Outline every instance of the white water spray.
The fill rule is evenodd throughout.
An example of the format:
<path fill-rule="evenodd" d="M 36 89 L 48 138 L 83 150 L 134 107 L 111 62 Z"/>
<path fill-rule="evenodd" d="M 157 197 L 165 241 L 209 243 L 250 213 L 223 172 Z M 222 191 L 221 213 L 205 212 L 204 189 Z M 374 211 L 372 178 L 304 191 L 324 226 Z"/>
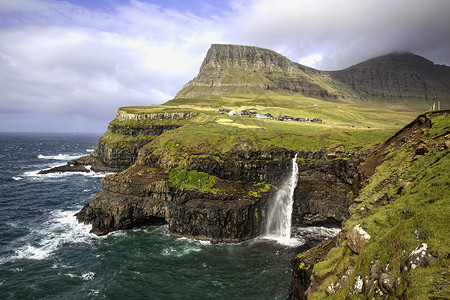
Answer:
<path fill-rule="evenodd" d="M 289 244 L 291 235 L 291 221 L 293 206 L 293 199 L 294 191 L 298 181 L 298 176 L 297 153 L 292 160 L 291 174 L 281 187 L 277 192 L 274 200 L 270 205 L 268 209 L 268 215 L 266 229 L 266 238 L 273 239 L 282 244 Z"/>

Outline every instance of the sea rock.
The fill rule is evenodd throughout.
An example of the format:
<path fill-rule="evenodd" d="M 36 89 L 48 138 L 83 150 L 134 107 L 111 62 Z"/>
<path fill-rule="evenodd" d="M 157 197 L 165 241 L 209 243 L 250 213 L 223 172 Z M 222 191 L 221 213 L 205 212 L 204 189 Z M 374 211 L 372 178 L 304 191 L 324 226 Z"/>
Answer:
<path fill-rule="evenodd" d="M 82 165 L 68 165 L 70 164 L 67 165 L 59 166 L 44 170 L 39 171 L 39 174 L 62 173 L 69 172 L 81 172 L 88 173 L 91 171 Z"/>
<path fill-rule="evenodd" d="M 350 249 L 354 252 L 358 254 L 360 253 L 365 244 L 369 242 L 371 237 L 370 236 L 365 230 L 360 227 L 360 223 L 353 228 L 353 229 L 349 235 L 348 238 L 347 244 Z"/>

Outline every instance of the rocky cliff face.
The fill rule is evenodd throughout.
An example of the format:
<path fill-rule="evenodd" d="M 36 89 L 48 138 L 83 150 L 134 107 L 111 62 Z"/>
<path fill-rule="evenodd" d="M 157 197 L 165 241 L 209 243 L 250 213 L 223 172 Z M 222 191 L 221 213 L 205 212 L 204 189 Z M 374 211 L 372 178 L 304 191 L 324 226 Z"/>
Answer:
<path fill-rule="evenodd" d="M 275 189 L 268 184 L 262 184 L 258 181 L 250 180 L 256 175 L 249 175 L 254 166 L 260 166 L 262 170 L 268 170 L 267 166 L 272 165 L 271 169 L 277 174 L 286 173 L 290 159 L 288 150 L 280 153 L 272 152 L 272 156 L 258 154 L 250 159 L 241 158 L 238 168 L 232 169 L 236 164 L 225 167 L 228 171 L 218 171 L 216 164 L 208 165 L 198 162 L 197 168 L 212 174 L 223 174 L 223 178 L 211 175 L 212 184 L 208 190 L 202 190 L 201 183 L 204 179 L 205 172 L 170 169 L 176 171 L 170 171 L 162 169 L 160 164 L 152 160 L 142 161 L 149 162 L 152 166 L 139 163 L 135 166 L 119 173 L 107 176 L 102 181 L 102 187 L 104 191 L 96 195 L 77 215 L 79 221 L 93 225 L 92 233 L 105 234 L 112 231 L 164 222 L 169 224 L 169 230 L 174 235 L 207 239 L 214 242 L 234 242 L 252 238 L 258 235 L 262 223 L 264 219 L 266 203 Z M 198 188 L 193 188 L 173 185 L 174 180 L 171 176 L 172 172 L 181 172 L 188 175 L 196 176 L 193 183 Z M 258 178 L 265 178 L 274 182 L 278 180 L 263 172 Z M 183 177 L 183 182 L 190 181 L 189 177 Z M 273 166 L 273 160 L 277 160 L 277 168 Z M 250 176 L 245 178 L 240 176 Z"/>
<path fill-rule="evenodd" d="M 202 97 L 206 95 L 223 94 L 231 94 L 237 92 L 248 92 L 257 94 L 269 90 L 282 89 L 301 93 L 307 96 L 326 97 L 336 98 L 341 97 L 357 97 L 357 95 L 340 82 L 334 80 L 326 73 L 293 62 L 281 55 L 273 51 L 257 47 L 213 44 L 209 50 L 201 66 L 198 76 L 186 84 L 181 91 L 177 94 L 176 98 L 189 98 Z"/>
<path fill-rule="evenodd" d="M 293 225 L 329 225 L 333 224 L 339 226 L 348 216 L 348 208 L 352 203 L 362 185 L 364 178 L 358 169 L 364 156 L 359 153 L 328 150 L 322 150 L 318 151 L 302 151 L 298 154 L 299 176 L 299 181 L 294 193 L 293 221 Z"/>
<path fill-rule="evenodd" d="M 214 242 L 234 242 L 256 237 L 264 226 L 268 200 L 272 200 L 276 187 L 279 187 L 288 173 L 294 152 L 276 147 L 257 151 L 250 149 L 245 150 L 233 148 L 230 152 L 198 155 L 191 153 L 192 157 L 188 164 L 174 164 L 165 160 L 164 155 L 158 154 L 151 143 L 141 149 L 136 165 L 122 172 L 105 177 L 102 181 L 103 192 L 96 195 L 91 203 L 87 204 L 77 216 L 78 221 L 94 225 L 92 231 L 97 234 L 105 234 L 112 231 L 163 222 L 168 223 L 170 232 L 176 236 L 184 236 L 210 240 Z M 299 152 L 300 177 L 295 193 L 293 220 L 295 225 L 336 225 L 346 218 L 348 206 L 352 203 L 352 195 L 360 184 L 360 176 L 356 169 L 362 159 L 357 154 L 324 150 L 319 152 L 309 151 Z M 191 181 L 190 177 L 184 177 L 181 184 L 175 185 L 174 172 L 195 175 L 194 187 L 183 186 L 184 182 Z M 202 181 L 211 180 L 208 190 L 202 189 Z M 180 158 L 189 154 L 179 153 Z M 205 179 L 202 174 L 207 174 L 209 179 Z"/>
<path fill-rule="evenodd" d="M 355 100 L 382 99 L 392 100 L 409 99 L 432 101 L 438 100 L 448 102 L 450 98 L 450 67 L 437 65 L 422 57 L 409 53 L 392 54 L 367 61 L 344 70 L 328 72 L 316 70 L 293 62 L 281 55 L 273 51 L 256 47 L 232 45 L 216 45 L 211 46 L 196 78 L 187 83 L 175 98 L 201 98 L 208 95 L 215 95 L 239 93 L 261 94 L 268 90 L 285 90 L 311 97 L 336 100 L 349 99 Z"/>

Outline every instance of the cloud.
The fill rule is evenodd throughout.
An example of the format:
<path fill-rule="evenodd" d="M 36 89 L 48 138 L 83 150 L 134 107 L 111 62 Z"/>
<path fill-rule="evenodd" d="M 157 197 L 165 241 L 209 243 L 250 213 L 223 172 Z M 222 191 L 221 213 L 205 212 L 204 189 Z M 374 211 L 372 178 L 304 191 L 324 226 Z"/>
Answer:
<path fill-rule="evenodd" d="M 132 105 L 159 104 L 173 98 L 186 82 L 194 77 L 201 63 L 203 54 L 217 37 L 215 33 L 200 29 L 208 24 L 209 20 L 202 20 L 194 15 L 180 13 L 174 10 L 165 10 L 158 6 L 133 0 L 129 4 L 116 7 L 113 15 L 102 12 L 91 11 L 68 3 L 20 0 L 15 5 L 0 3 L 0 14 L 5 15 L 9 22 L 3 22 L 0 32 L 0 90 L 3 96 L 0 105 L 0 112 L 6 114 L 17 114 L 22 113 L 53 118 L 63 115 L 77 115 L 108 123 L 114 116 L 114 111 L 121 106 Z M 0 128 L 6 131 L 18 126 L 12 125 Z"/>
<path fill-rule="evenodd" d="M 174 97 L 183 85 L 195 76 L 211 43 L 229 43 L 260 46 L 280 52 L 292 60 L 308 63 L 319 69 L 340 69 L 373 57 L 395 51 L 412 51 L 436 62 L 450 65 L 450 19 L 446 16 L 450 8 L 450 1 L 446 0 L 365 0 L 255 0 L 249 1 L 235 0 L 215 2 L 200 0 L 192 0 L 179 6 L 174 1 L 147 0 L 111 1 L 109 6 L 88 7 L 89 1 L 14 0 L 0 2 L 0 111 L 4 118 L 0 130 L 5 131 L 17 128 L 19 115 L 41 122 L 47 118 L 43 131 L 52 123 L 57 127 L 61 120 L 72 120 L 74 130 L 83 130 L 78 123 L 85 119 L 86 129 L 104 130 L 102 126 L 93 124 L 105 124 L 112 119 L 117 107 L 129 105 L 159 104 Z M 63 129 L 69 131 L 69 124 Z"/>
<path fill-rule="evenodd" d="M 325 69 L 340 69 L 373 57 L 396 51 L 408 50 L 442 63 L 450 64 L 449 52 L 450 48 L 450 18 L 446 15 L 450 9 L 450 1 L 440 0 L 423 1 L 419 0 L 399 0 L 395 1 L 385 0 L 370 1 L 348 0 L 335 1 L 331 0 L 281 0 L 277 1 L 263 0 L 254 0 L 237 7 L 236 21 L 241 25 L 231 33 L 235 40 L 264 46 L 275 50 L 279 49 L 283 54 L 296 61 L 315 53 L 320 53 L 324 56 L 318 67 Z"/>

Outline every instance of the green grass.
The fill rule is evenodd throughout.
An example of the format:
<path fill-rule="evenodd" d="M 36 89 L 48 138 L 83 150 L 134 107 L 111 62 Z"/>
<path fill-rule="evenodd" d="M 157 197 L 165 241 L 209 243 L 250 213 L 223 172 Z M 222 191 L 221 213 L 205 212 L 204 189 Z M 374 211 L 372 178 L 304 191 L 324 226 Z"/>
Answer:
<path fill-rule="evenodd" d="M 227 95 L 214 95 L 206 99 L 175 99 L 163 105 L 139 106 L 120 108 L 120 110 L 130 113 L 141 114 L 168 112 L 194 112 L 198 116 L 181 120 L 166 119 L 162 120 L 115 120 L 110 123 L 121 126 L 164 125 L 182 125 L 178 129 L 169 131 L 159 136 L 149 145 L 153 153 L 163 156 L 167 161 L 171 161 L 183 168 L 188 167 L 189 156 L 205 154 L 209 155 L 222 154 L 245 145 L 248 149 L 261 150 L 277 147 L 283 147 L 294 151 L 305 150 L 316 150 L 324 148 L 338 148 L 342 150 L 365 150 L 386 139 L 417 115 L 417 107 L 405 111 L 397 104 L 386 104 L 378 107 L 372 103 L 362 104 L 337 103 L 310 98 L 284 91 L 268 91 L 266 95 L 239 94 Z M 321 118 L 324 124 L 269 120 L 223 115 L 218 114 L 218 108 L 229 108 L 239 112 L 243 109 L 252 109 L 262 113 L 269 113 L 276 117 L 280 115 L 289 115 L 294 117 Z"/>
<path fill-rule="evenodd" d="M 136 142 L 139 141 L 150 141 L 154 139 L 156 137 L 153 135 L 139 135 L 135 136 L 129 135 L 125 135 L 117 133 L 106 132 L 106 133 L 101 136 L 100 140 L 104 142 L 108 145 L 109 148 L 114 149 L 127 148 L 134 147 Z"/>
<path fill-rule="evenodd" d="M 448 224 L 450 217 L 450 197 L 449 193 L 450 179 L 450 161 L 449 150 L 444 147 L 442 135 L 448 132 L 450 121 L 448 116 L 431 117 L 433 127 L 425 132 L 421 143 L 427 142 L 431 150 L 421 158 L 414 159 L 414 152 L 410 149 L 395 149 L 389 159 L 379 166 L 367 185 L 356 200 L 361 203 L 354 209 L 350 218 L 343 226 L 343 231 L 346 235 L 359 223 L 371 236 L 371 241 L 365 246 L 360 254 L 353 259 L 355 268 L 352 278 L 333 298 L 338 299 L 345 298 L 357 275 L 364 277 L 369 275 L 371 261 L 379 260 L 379 266 L 389 263 L 389 272 L 396 277 L 401 277 L 404 283 L 396 291 L 394 296 L 400 296 L 404 291 L 407 299 L 411 298 L 422 299 L 429 297 L 447 297 L 450 292 L 450 287 L 446 279 L 449 274 L 448 266 L 450 262 L 449 255 L 450 249 L 449 245 Z M 418 268 L 401 274 L 400 265 L 420 243 L 427 243 L 429 251 L 437 258 L 437 263 L 431 267 Z M 317 272 L 323 272 L 331 270 L 338 274 L 344 270 L 338 266 L 350 264 L 349 257 L 337 255 L 346 251 L 347 247 L 345 243 L 330 251 L 326 259 L 317 265 Z M 414 183 L 403 190 L 399 190 L 400 182 L 410 181 Z M 318 296 L 324 292 L 326 285 L 321 285 L 318 290 Z M 415 231 L 419 234 L 418 240 Z"/>
<path fill-rule="evenodd" d="M 177 168 L 172 168 L 168 170 L 169 180 L 172 186 L 180 186 L 187 190 L 191 190 L 195 189 L 200 191 L 204 193 L 212 193 L 214 194 L 218 192 L 218 190 L 213 188 L 214 184 L 216 180 L 215 177 L 210 175 L 206 173 L 194 171 L 181 170 Z"/>

